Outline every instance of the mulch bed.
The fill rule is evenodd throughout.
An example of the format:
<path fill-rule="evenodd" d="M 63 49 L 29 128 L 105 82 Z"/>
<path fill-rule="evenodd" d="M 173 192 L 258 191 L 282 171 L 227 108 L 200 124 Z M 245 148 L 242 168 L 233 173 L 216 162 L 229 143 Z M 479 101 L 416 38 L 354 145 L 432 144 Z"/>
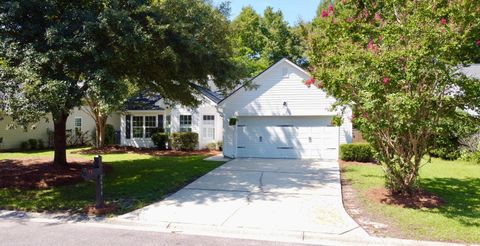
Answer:
<path fill-rule="evenodd" d="M 117 206 L 114 204 L 104 204 L 106 205 L 102 208 L 97 209 L 94 204 L 90 204 L 92 205 L 88 205 L 84 210 L 85 213 L 90 216 L 94 215 L 95 216 L 100 216 L 115 212 L 117 210 Z"/>
<path fill-rule="evenodd" d="M 366 194 L 366 196 L 373 201 L 382 203 L 390 205 L 395 205 L 408 208 L 413 208 L 417 209 L 424 208 L 434 208 L 442 206 L 446 202 L 441 198 L 425 191 L 418 191 L 413 195 L 392 194 L 385 188 L 376 188 L 369 190 Z"/>
<path fill-rule="evenodd" d="M 180 156 L 203 155 L 216 155 L 220 153 L 219 151 L 201 150 L 188 151 L 170 150 L 161 150 L 149 148 L 139 148 L 127 146 L 106 146 L 106 147 L 81 150 L 73 152 L 71 153 L 78 154 L 87 154 L 91 155 L 108 154 L 134 153 L 141 154 L 146 154 L 154 156 L 168 156 L 175 157 Z"/>
<path fill-rule="evenodd" d="M 379 164 L 371 162 L 353 162 L 340 160 L 338 161 L 340 166 L 340 167 L 344 167 L 346 165 L 351 165 L 362 166 L 366 166 L 379 165 Z"/>
<path fill-rule="evenodd" d="M 348 214 L 371 235 L 403 238 L 405 236 L 397 227 L 396 223 L 383 216 L 368 211 L 362 207 L 359 201 L 358 192 L 353 189 L 350 182 L 341 174 L 341 180 L 343 204 Z M 416 196 L 410 197 L 390 194 L 386 188 L 378 188 L 376 189 L 372 189 L 366 192 L 366 197 L 373 202 L 388 204 L 394 206 L 399 206 L 411 208 L 432 208 L 441 206 L 446 202 L 438 196 L 422 191 L 418 192 Z M 348 165 L 377 165 L 372 163 L 349 162 L 339 161 L 340 165 L 342 168 Z"/>
<path fill-rule="evenodd" d="M 80 176 L 81 172 L 81 169 L 87 167 L 92 167 L 92 160 L 89 160 L 81 158 L 68 158 L 68 165 L 64 167 L 57 167 L 53 165 L 52 158 L 24 158 L 22 159 L 8 159 L 0 160 L 0 188 L 38 189 L 43 189 L 56 186 L 79 183 L 85 180 Z M 109 172 L 113 169 L 111 165 L 104 164 L 104 172 Z"/>

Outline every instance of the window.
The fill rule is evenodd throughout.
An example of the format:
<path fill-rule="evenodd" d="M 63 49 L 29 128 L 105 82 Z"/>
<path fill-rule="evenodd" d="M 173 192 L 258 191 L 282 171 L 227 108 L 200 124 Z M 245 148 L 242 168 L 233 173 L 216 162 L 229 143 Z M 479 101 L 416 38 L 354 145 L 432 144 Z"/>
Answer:
<path fill-rule="evenodd" d="M 190 115 L 180 115 L 180 132 L 191 132 L 192 130 L 192 116 Z"/>
<path fill-rule="evenodd" d="M 205 115 L 203 116 L 202 137 L 205 139 L 215 139 L 215 119 L 214 115 Z"/>
<path fill-rule="evenodd" d="M 132 122 L 133 122 L 132 132 L 133 138 L 143 138 L 143 116 L 133 116 Z"/>
<path fill-rule="evenodd" d="M 145 116 L 145 138 L 150 138 L 154 129 L 156 128 L 156 116 Z"/>
<path fill-rule="evenodd" d="M 78 117 L 77 116 L 74 120 L 74 131 L 75 135 L 81 135 L 82 129 L 82 118 Z"/>

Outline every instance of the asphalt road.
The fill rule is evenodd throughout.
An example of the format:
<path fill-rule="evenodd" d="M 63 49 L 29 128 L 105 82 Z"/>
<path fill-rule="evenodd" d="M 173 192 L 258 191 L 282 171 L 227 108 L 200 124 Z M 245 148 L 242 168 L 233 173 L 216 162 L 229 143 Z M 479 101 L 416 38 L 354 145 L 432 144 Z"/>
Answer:
<path fill-rule="evenodd" d="M 306 245 L 304 244 L 294 244 L 275 242 L 213 237 L 168 233 L 141 231 L 95 227 L 89 227 L 88 225 L 76 224 L 54 223 L 44 223 L 25 221 L 0 220 L 0 245 L 4 246 L 13 245 L 32 245 L 39 246 L 46 245 L 50 246 L 55 245 L 79 245 L 83 246 L 90 245 L 113 245 L 117 246 L 126 245 L 130 246 L 151 245 L 196 245 L 194 246 L 206 245 L 210 246 L 221 245 L 235 246 L 240 245 L 244 246 L 257 245 L 267 246 Z"/>

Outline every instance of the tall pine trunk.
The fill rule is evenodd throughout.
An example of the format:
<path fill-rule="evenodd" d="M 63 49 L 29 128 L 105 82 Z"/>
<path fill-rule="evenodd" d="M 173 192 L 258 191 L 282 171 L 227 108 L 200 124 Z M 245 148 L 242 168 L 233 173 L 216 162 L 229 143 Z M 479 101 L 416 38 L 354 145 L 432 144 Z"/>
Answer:
<path fill-rule="evenodd" d="M 56 166 L 66 166 L 67 164 L 66 151 L 67 144 L 66 143 L 67 138 L 66 135 L 66 122 L 68 117 L 68 113 L 61 113 L 58 115 L 54 116 L 53 123 L 54 121 L 54 159 L 53 164 Z"/>

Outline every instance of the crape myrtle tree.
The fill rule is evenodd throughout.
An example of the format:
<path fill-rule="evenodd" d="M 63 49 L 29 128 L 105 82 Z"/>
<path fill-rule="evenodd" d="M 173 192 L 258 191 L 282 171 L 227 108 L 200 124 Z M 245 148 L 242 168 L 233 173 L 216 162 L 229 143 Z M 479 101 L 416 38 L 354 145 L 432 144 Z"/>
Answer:
<path fill-rule="evenodd" d="M 129 97 L 133 95 L 137 92 L 137 88 L 126 80 L 116 80 L 108 81 L 108 80 L 101 83 L 91 83 L 91 87 L 85 92 L 84 103 L 88 106 L 81 109 L 88 114 L 95 122 L 95 147 L 100 148 L 105 146 L 105 131 L 108 118 L 113 112 L 123 111 L 125 103 Z"/>
<path fill-rule="evenodd" d="M 341 0 L 325 5 L 313 22 L 312 30 L 308 38 L 309 60 L 312 66 L 315 84 L 337 98 L 339 104 L 350 106 L 354 110 L 353 121 L 378 153 L 378 159 L 384 168 L 387 188 L 393 193 L 412 194 L 418 190 L 418 176 L 422 161 L 431 146 L 432 138 L 441 130 L 441 123 L 446 117 L 454 120 L 462 118 L 458 110 L 470 109 L 479 112 L 479 82 L 468 78 L 458 72 L 459 67 L 480 61 L 480 1 L 450 0 L 425 1 L 399 0 L 371 1 Z"/>
<path fill-rule="evenodd" d="M 6 111 L 18 124 L 25 125 L 33 123 L 44 117 L 51 115 L 54 127 L 54 165 L 66 165 L 66 121 L 72 109 L 81 105 L 82 101 L 90 90 L 96 91 L 92 95 L 105 101 L 105 93 L 124 93 L 116 87 L 123 86 L 123 81 L 127 80 L 141 88 L 159 92 L 166 98 L 189 105 L 196 105 L 195 91 L 192 80 L 204 86 L 211 77 L 219 88 L 232 88 L 239 71 L 231 58 L 231 50 L 225 38 L 230 27 L 223 10 L 213 7 L 210 2 L 190 0 L 164 0 L 160 1 L 134 0 L 69 1 L 53 0 L 13 0 L 0 2 L 0 58 L 5 64 L 0 70 L 1 80 L 0 87 L 7 96 Z"/>

